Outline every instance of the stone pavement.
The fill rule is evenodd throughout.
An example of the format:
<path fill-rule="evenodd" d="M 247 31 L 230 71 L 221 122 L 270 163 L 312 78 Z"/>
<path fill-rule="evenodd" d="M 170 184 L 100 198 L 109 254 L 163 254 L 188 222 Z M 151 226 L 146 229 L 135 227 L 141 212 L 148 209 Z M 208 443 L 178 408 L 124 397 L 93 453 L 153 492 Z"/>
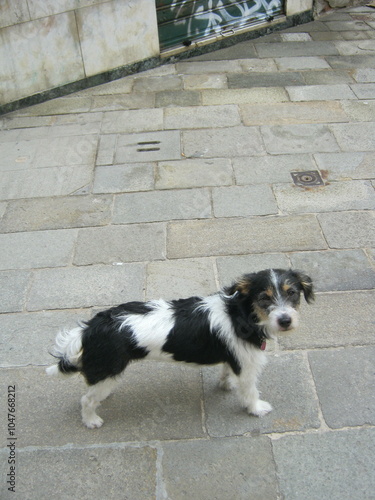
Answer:
<path fill-rule="evenodd" d="M 331 13 L 314 22 L 183 62 L 165 66 L 1 117 L 0 239 L 1 407 L 1 498 L 23 500 L 61 499 L 200 500 L 258 499 L 262 500 L 375 499 L 374 289 L 375 119 L 375 9 L 359 7 Z M 58 329 L 89 317 L 99 309 L 129 300 L 209 294 L 241 273 L 277 266 L 301 268 L 313 276 L 318 294 L 315 306 L 303 306 L 301 330 L 269 346 L 269 363 L 260 384 L 263 397 L 272 403 L 275 411 L 261 419 L 246 415 L 233 395 L 218 390 L 218 366 L 201 369 L 170 364 L 136 363 L 126 371 L 124 382 L 99 410 L 106 423 L 100 430 L 88 430 L 80 423 L 79 400 L 86 387 L 78 376 L 67 381 L 47 379 L 43 368 L 52 362 L 48 352 Z M 293 184 L 290 172 L 319 171 L 325 185 L 301 187 Z M 12 458 L 16 461 L 14 494 L 7 490 Z"/>

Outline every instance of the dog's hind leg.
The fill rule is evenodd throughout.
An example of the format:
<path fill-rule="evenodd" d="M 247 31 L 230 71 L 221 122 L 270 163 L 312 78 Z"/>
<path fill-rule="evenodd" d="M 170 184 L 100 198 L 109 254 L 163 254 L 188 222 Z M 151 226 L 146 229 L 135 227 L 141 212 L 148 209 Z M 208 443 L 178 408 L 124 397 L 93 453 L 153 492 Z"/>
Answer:
<path fill-rule="evenodd" d="M 224 362 L 222 372 L 219 384 L 220 388 L 226 391 L 230 391 L 235 388 L 237 387 L 237 378 L 235 374 L 233 372 L 229 364 Z"/>
<path fill-rule="evenodd" d="M 82 422 L 89 428 L 98 428 L 102 426 L 103 422 L 102 418 L 97 415 L 95 411 L 102 401 L 108 397 L 118 382 L 117 379 L 110 377 L 90 387 L 89 392 L 81 398 L 82 412 Z"/>

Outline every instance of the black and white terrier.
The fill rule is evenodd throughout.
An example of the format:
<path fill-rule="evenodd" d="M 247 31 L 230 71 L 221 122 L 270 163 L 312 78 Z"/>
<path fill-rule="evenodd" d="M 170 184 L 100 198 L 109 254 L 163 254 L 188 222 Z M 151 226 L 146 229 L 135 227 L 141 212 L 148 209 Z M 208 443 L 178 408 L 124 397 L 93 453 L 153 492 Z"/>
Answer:
<path fill-rule="evenodd" d="M 69 331 L 61 332 L 57 336 L 53 354 L 60 362 L 47 368 L 47 375 L 67 374 L 78 372 L 82 373 L 90 387 L 88 393 L 81 398 L 83 423 L 89 428 L 100 427 L 104 422 L 96 413 L 96 409 L 111 392 L 119 380 L 119 376 L 132 360 L 149 359 L 180 361 L 204 365 L 223 363 L 223 371 L 220 383 L 221 387 L 228 390 L 237 387 L 241 403 L 251 415 L 262 416 L 273 410 L 268 402 L 260 400 L 256 385 L 257 379 L 266 360 L 265 352 L 266 341 L 281 332 L 287 332 L 298 326 L 298 308 L 302 291 L 307 302 L 314 300 L 312 279 L 299 271 L 276 269 L 270 269 L 251 274 L 246 274 L 229 286 L 208 297 L 192 297 L 184 299 L 166 301 L 161 299 L 144 302 L 129 302 L 99 313 L 89 321 Z"/>

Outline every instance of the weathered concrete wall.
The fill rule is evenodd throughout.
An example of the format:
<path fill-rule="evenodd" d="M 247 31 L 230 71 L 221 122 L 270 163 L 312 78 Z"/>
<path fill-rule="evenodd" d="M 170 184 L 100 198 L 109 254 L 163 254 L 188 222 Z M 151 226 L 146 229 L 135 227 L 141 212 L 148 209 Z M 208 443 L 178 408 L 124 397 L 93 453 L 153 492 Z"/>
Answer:
<path fill-rule="evenodd" d="M 154 0 L 52 0 L 0 0 L 0 105 L 40 92 L 155 56 L 159 54 L 158 35 Z"/>

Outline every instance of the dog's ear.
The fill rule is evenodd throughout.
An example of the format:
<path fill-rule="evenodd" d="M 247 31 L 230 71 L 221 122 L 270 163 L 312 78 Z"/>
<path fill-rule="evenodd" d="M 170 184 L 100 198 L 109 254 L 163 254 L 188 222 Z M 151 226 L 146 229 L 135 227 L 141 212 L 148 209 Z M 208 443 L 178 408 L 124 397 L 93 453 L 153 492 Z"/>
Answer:
<path fill-rule="evenodd" d="M 299 283 L 301 287 L 305 299 L 307 303 L 311 303 L 315 300 L 314 289 L 313 283 L 311 278 L 307 275 L 304 273 L 300 271 L 295 271 L 296 276 L 297 275 Z"/>
<path fill-rule="evenodd" d="M 237 297 L 240 293 L 240 295 L 248 295 L 250 292 L 252 284 L 252 280 L 253 276 L 252 274 L 245 274 L 239 278 L 229 287 L 225 290 L 225 294 L 233 296 L 237 291 Z"/>

